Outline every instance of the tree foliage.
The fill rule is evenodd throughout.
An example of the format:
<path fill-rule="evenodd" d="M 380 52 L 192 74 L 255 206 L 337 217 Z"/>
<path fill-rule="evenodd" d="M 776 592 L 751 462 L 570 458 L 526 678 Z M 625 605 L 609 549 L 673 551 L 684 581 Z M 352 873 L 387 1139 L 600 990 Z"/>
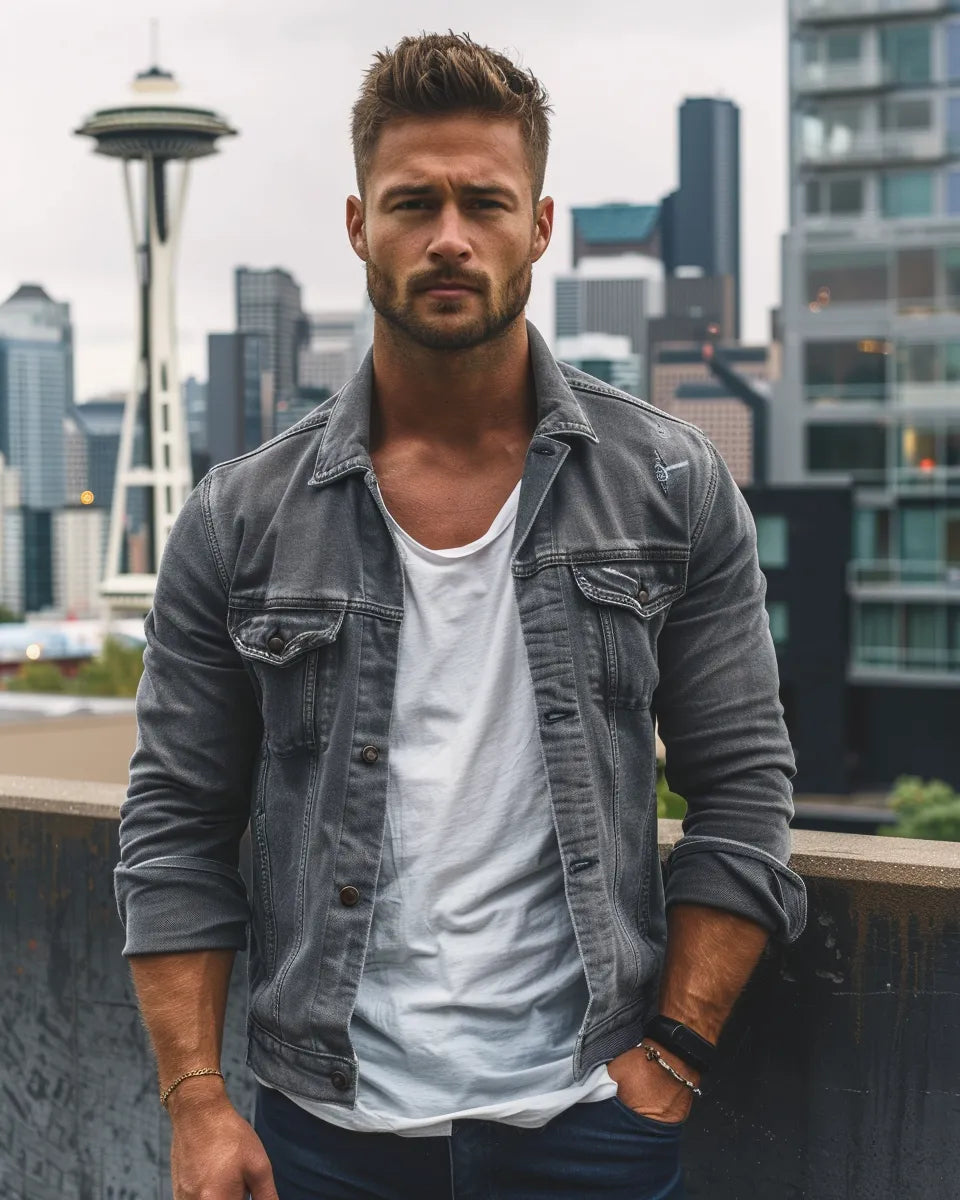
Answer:
<path fill-rule="evenodd" d="M 880 831 L 886 835 L 937 840 L 960 841 L 960 794 L 944 781 L 936 779 L 926 781 L 916 776 L 901 776 L 896 780 L 890 798 L 892 807 L 897 814 L 897 823 Z"/>
<path fill-rule="evenodd" d="M 657 806 L 658 818 L 681 819 L 685 816 L 687 807 L 685 799 L 671 791 L 665 777 L 664 763 L 659 760 L 657 772 Z"/>
<path fill-rule="evenodd" d="M 22 623 L 22 617 L 17 614 L 12 610 L 4 605 L 0 605 L 0 623 Z"/>

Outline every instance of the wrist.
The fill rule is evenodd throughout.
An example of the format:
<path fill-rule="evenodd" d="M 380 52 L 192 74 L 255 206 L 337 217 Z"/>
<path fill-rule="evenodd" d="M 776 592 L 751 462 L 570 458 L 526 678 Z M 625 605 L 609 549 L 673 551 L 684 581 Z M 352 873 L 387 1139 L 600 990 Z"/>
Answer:
<path fill-rule="evenodd" d="M 196 1116 L 198 1112 L 212 1108 L 218 1108 L 224 1103 L 229 1104 L 224 1081 L 221 1077 L 210 1075 L 188 1077 L 178 1085 L 170 1095 L 165 1106 L 173 1122 L 185 1114 Z"/>

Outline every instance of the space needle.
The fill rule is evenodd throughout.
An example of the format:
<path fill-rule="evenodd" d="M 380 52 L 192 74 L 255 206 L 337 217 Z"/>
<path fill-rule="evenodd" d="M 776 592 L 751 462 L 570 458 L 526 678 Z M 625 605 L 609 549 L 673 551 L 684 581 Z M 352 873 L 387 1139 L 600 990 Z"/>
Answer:
<path fill-rule="evenodd" d="M 180 87 L 172 74 L 157 65 L 155 29 L 153 65 L 136 75 L 128 102 L 96 111 L 75 132 L 95 139 L 97 153 L 121 160 L 137 278 L 137 338 L 134 382 L 124 409 L 104 576 L 100 591 L 110 615 L 143 614 L 152 606 L 159 560 L 174 521 L 193 486 L 188 434 L 178 370 L 175 307 L 175 265 L 184 212 L 191 160 L 217 153 L 217 139 L 237 133 L 215 110 L 182 104 L 177 97 Z"/>

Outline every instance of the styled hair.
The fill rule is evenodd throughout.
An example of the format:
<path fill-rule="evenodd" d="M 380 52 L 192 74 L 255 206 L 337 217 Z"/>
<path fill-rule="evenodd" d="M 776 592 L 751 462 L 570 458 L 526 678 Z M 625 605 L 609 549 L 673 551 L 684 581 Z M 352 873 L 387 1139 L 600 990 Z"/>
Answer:
<path fill-rule="evenodd" d="M 406 116 L 439 116 L 463 112 L 519 121 L 531 179 L 534 201 L 539 200 L 543 187 L 549 141 L 549 115 L 551 110 L 545 89 L 530 71 L 522 70 L 504 55 L 473 41 L 468 34 L 451 33 L 403 38 L 392 50 L 377 51 L 352 111 L 352 139 L 358 184 L 362 195 L 380 133 L 388 121 Z"/>

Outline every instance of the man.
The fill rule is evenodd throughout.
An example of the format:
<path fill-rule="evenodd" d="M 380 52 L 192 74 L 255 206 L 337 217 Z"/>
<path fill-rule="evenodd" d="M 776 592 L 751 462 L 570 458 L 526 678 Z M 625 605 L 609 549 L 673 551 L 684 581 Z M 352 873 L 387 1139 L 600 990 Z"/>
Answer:
<path fill-rule="evenodd" d="M 679 1135 L 725 1019 L 770 935 L 792 940 L 805 922 L 804 886 L 787 867 L 792 769 L 750 513 L 714 449 L 698 430 L 554 360 L 524 316 L 533 267 L 550 243 L 554 203 L 541 195 L 548 142 L 546 94 L 533 76 L 464 36 L 411 37 L 375 59 L 353 113 L 359 195 L 347 200 L 347 235 L 365 267 L 376 318 L 372 353 L 342 392 L 274 441 L 209 473 L 187 502 L 166 547 L 151 615 L 117 885 L 134 977 L 173 1128 L 172 1169 L 176 1199 L 427 1198 L 680 1197 Z M 218 1072 L 228 978 L 250 922 L 249 1064 L 260 1082 L 254 1131 L 231 1106 Z M 657 847 L 655 717 L 667 747 L 670 783 L 690 805 L 664 894 Z M 249 822 L 253 855 L 252 897 L 238 875 L 238 844 Z"/>

